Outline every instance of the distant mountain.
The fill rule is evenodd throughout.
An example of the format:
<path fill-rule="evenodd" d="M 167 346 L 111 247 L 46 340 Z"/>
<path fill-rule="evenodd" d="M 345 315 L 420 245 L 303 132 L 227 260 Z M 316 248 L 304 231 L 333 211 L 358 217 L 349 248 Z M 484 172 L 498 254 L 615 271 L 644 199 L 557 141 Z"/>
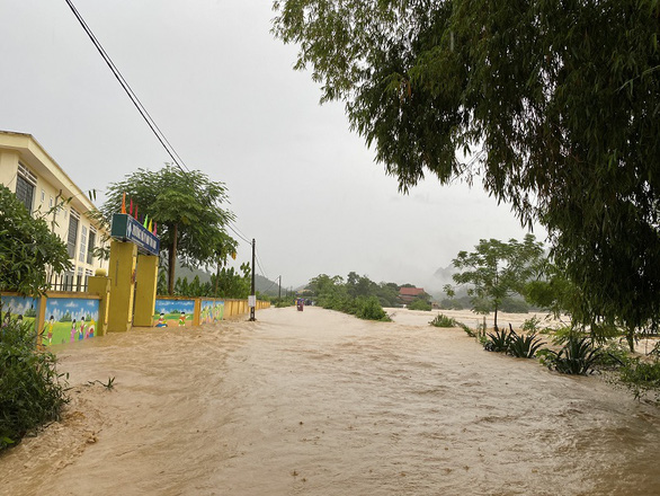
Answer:
<path fill-rule="evenodd" d="M 435 272 L 433 276 L 434 280 L 434 285 L 440 285 L 444 286 L 446 284 L 454 284 L 452 276 L 459 271 L 452 265 L 448 266 L 443 268 L 438 268 Z"/>
<path fill-rule="evenodd" d="M 255 288 L 259 293 L 264 294 L 271 296 L 278 296 L 278 292 L 279 288 L 277 281 L 272 281 L 256 273 L 255 282 Z M 286 289 L 282 288 L 282 294 L 285 295 L 285 290 Z"/>
<path fill-rule="evenodd" d="M 191 269 L 183 266 L 180 261 L 178 261 L 176 271 L 176 278 L 187 278 L 188 282 L 192 282 L 196 275 L 198 276 L 201 283 L 209 282 L 211 279 L 211 274 L 203 269 Z M 255 288 L 258 292 L 272 296 L 278 296 L 278 286 L 277 281 L 272 281 L 256 273 L 255 282 Z"/>

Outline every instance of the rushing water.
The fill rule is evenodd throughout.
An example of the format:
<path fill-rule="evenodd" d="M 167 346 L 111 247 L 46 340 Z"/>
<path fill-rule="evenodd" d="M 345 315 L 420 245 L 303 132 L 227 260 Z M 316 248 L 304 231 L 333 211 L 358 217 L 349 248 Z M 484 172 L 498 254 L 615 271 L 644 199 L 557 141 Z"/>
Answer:
<path fill-rule="evenodd" d="M 486 352 L 461 331 L 428 327 L 429 314 L 399 311 L 393 323 L 372 323 L 313 307 L 301 313 L 289 308 L 259 311 L 257 323 L 235 321 L 204 329 L 140 330 L 61 347 L 61 368 L 70 372 L 74 398 L 64 420 L 0 458 L 0 494 L 27 495 L 155 494 L 160 495 L 370 495 L 583 495 L 660 494 L 660 471 L 656 468 L 660 445 L 660 410 L 631 400 L 631 396 L 597 378 L 560 376 L 533 362 Z M 115 376 L 115 388 L 110 391 L 89 380 L 105 381 Z"/>

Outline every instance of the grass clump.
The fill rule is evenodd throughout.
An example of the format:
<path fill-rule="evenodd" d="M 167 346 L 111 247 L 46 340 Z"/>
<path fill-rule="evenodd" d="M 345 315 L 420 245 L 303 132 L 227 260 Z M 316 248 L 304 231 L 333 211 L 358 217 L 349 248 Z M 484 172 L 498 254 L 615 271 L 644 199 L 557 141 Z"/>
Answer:
<path fill-rule="evenodd" d="M 434 319 L 429 322 L 429 324 L 436 327 L 449 328 L 453 328 L 458 327 L 457 321 L 453 318 L 451 318 L 441 313 L 439 313 Z"/>
<path fill-rule="evenodd" d="M 56 372 L 56 356 L 50 352 L 37 350 L 35 333 L 30 323 L 22 323 L 13 319 L 6 319 L 0 327 L 0 450 L 15 444 L 28 433 L 46 422 L 59 419 L 61 409 L 68 401 L 65 392 L 68 385 L 65 378 Z"/>

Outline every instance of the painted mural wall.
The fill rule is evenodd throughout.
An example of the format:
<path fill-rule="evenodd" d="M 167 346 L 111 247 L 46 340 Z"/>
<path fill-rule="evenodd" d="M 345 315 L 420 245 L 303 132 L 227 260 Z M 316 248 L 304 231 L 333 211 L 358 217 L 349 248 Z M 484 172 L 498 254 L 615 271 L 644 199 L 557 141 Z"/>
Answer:
<path fill-rule="evenodd" d="M 33 327 L 38 314 L 39 308 L 39 300 L 35 298 L 19 296 L 11 296 L 5 295 L 0 297 L 3 315 L 9 312 L 12 317 L 28 322 L 32 323 Z"/>
<path fill-rule="evenodd" d="M 223 319 L 224 313 L 224 300 L 201 300 L 201 307 L 200 324 L 208 324 L 220 321 Z"/>
<path fill-rule="evenodd" d="M 99 299 L 59 298 L 47 298 L 44 329 L 42 340 L 42 345 L 49 345 L 78 342 L 95 337 L 97 324 L 99 313 Z"/>
<path fill-rule="evenodd" d="M 182 299 L 163 299 L 157 298 L 155 306 L 154 323 L 154 327 L 173 327 L 177 326 L 184 327 L 192 327 L 195 307 L 195 299 L 188 300 Z"/>

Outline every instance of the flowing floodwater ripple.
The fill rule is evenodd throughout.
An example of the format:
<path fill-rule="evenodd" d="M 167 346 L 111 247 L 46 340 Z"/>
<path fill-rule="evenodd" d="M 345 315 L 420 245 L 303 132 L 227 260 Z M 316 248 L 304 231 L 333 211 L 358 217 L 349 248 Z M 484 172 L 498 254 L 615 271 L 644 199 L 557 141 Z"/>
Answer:
<path fill-rule="evenodd" d="M 428 327 L 428 315 L 398 310 L 394 323 L 363 322 L 345 315 L 316 308 L 306 308 L 303 313 L 287 308 L 259 312 L 257 322 L 228 321 L 202 330 L 143 330 L 127 335 L 99 339 L 96 344 L 61 349 L 62 364 L 77 382 L 75 408 L 99 424 L 98 441 L 79 450 L 69 449 L 67 465 L 45 473 L 47 480 L 40 480 L 21 470 L 22 455 L 42 464 L 51 459 L 33 441 L 0 460 L 0 469 L 15 466 L 18 474 L 9 494 L 24 495 L 47 489 L 50 495 L 80 494 L 251 495 L 379 496 L 420 495 L 581 495 L 660 494 L 660 475 L 655 467 L 660 443 L 660 417 L 656 408 L 635 401 L 626 393 L 595 377 L 572 377 L 551 373 L 534 362 L 486 352 L 461 331 Z M 115 374 L 118 390 L 110 394 L 80 386 L 88 375 Z"/>

